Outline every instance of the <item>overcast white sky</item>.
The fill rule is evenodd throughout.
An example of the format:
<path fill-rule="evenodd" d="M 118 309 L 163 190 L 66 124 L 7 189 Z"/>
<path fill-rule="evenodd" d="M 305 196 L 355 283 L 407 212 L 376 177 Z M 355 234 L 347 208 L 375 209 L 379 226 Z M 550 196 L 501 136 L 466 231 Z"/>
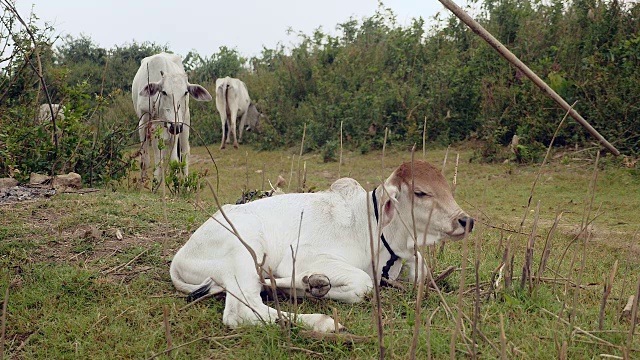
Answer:
<path fill-rule="evenodd" d="M 286 34 L 288 28 L 311 35 L 313 30 L 321 26 L 325 32 L 335 33 L 336 24 L 347 21 L 352 16 L 358 20 L 372 15 L 378 7 L 378 0 L 322 0 L 318 1 L 288 0 L 203 1 L 155 0 L 16 0 L 17 8 L 26 20 L 32 6 L 40 20 L 55 24 L 56 33 L 78 36 L 82 33 L 88 35 L 102 47 L 106 48 L 136 41 L 150 41 L 160 44 L 167 44 L 172 51 L 184 56 L 193 48 L 201 55 L 209 56 L 223 46 L 235 48 L 245 57 L 258 55 L 264 46 L 274 48 L 279 42 L 286 46 L 297 42 L 296 36 Z M 393 9 L 400 25 L 409 24 L 411 18 L 422 17 L 427 21 L 438 12 L 448 16 L 447 11 L 437 0 L 384 0 L 384 6 Z"/>

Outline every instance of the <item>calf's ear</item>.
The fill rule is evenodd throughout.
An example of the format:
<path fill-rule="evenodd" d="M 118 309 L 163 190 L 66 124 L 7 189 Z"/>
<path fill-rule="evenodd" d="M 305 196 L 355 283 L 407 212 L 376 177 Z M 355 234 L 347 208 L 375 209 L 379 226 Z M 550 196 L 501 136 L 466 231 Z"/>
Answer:
<path fill-rule="evenodd" d="M 146 85 L 144 87 L 139 93 L 140 96 L 146 97 L 150 97 L 155 95 L 159 92 L 162 91 L 162 84 L 159 82 L 155 82 L 153 83 L 149 83 Z"/>
<path fill-rule="evenodd" d="M 189 84 L 187 87 L 188 88 L 188 92 L 190 93 L 192 97 L 198 101 L 208 101 L 212 100 L 212 96 L 210 94 L 205 88 L 200 85 Z"/>
<path fill-rule="evenodd" d="M 398 202 L 398 197 L 400 192 L 399 188 L 393 185 L 386 184 L 384 187 L 381 204 L 383 205 L 380 212 L 382 219 L 381 227 L 384 228 L 390 223 L 395 215 Z"/>

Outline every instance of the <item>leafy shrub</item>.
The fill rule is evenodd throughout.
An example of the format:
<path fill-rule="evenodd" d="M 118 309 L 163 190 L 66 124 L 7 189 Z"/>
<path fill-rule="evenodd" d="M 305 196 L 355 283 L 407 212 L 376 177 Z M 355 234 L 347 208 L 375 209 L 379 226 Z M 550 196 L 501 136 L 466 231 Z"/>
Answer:
<path fill-rule="evenodd" d="M 337 141 L 333 140 L 329 141 L 327 141 L 323 147 L 321 152 L 323 160 L 323 162 L 327 163 L 328 162 L 333 162 L 337 161 L 337 157 L 339 149 L 339 145 Z"/>

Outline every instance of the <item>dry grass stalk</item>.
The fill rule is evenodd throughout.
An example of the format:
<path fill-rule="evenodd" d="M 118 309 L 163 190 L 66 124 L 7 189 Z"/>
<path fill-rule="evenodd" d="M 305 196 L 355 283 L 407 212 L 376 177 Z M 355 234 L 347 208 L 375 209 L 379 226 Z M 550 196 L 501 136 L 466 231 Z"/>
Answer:
<path fill-rule="evenodd" d="M 415 196 L 413 195 L 415 192 L 414 159 L 416 145 L 414 144 L 411 150 L 411 174 L 412 172 L 411 181 L 411 210 L 412 230 L 414 245 L 414 254 L 415 268 L 416 270 L 414 274 L 414 284 L 413 288 L 415 289 L 418 281 L 418 273 L 417 269 L 419 268 L 418 257 L 418 252 L 417 233 L 415 221 L 415 217 L 414 204 Z M 418 324 L 417 320 L 415 324 Z M 425 234 L 426 237 L 426 231 Z"/>
<path fill-rule="evenodd" d="M 296 270 L 295 272 L 296 266 L 297 252 L 298 252 L 300 236 L 304 210 L 302 210 L 301 213 L 299 225 L 299 229 L 297 238 L 296 248 L 294 252 L 293 246 L 290 245 L 291 252 L 292 256 L 292 272 L 291 285 L 293 297 L 294 311 L 294 322 L 297 322 L 298 307 L 297 288 L 295 284 Z"/>
<path fill-rule="evenodd" d="M 376 321 L 378 335 L 379 355 L 380 360 L 385 358 L 384 336 L 383 332 L 381 304 L 379 284 L 378 279 L 373 236 L 373 231 L 371 221 L 371 216 L 367 216 L 370 241 L 372 272 L 373 276 L 374 294 L 374 298 Z M 367 210 L 367 214 L 371 214 L 371 206 L 367 196 L 366 204 Z M 386 131 L 385 133 L 385 141 L 386 139 Z M 384 156 L 384 149 L 383 154 Z"/>
<path fill-rule="evenodd" d="M 422 138 L 423 142 L 422 143 L 423 155 L 422 159 L 425 160 L 426 158 L 426 130 L 427 118 L 426 115 L 424 119 L 423 130 L 423 134 Z"/>
<path fill-rule="evenodd" d="M 571 105 L 570 109 L 564 116 L 556 129 L 548 147 L 545 156 L 532 185 L 526 207 L 524 213 L 523 218 L 520 224 L 520 230 L 521 232 L 523 227 L 527 216 L 532 199 L 535 187 L 541 175 L 543 167 L 544 167 L 547 161 L 556 137 L 564 122 L 577 102 L 577 101 L 572 105 Z"/>
<path fill-rule="evenodd" d="M 507 236 L 507 240 L 503 257 L 503 261 L 505 265 L 504 274 L 505 272 L 504 279 L 504 283 L 505 289 L 511 288 L 513 273 L 513 261 L 514 257 L 511 250 L 512 241 L 511 240 L 511 235 Z"/>
<path fill-rule="evenodd" d="M 384 158 L 385 160 L 386 147 L 388 136 L 388 128 L 385 128 L 385 132 L 383 142 L 382 154 L 381 161 L 381 181 L 384 181 L 385 175 Z"/>
<path fill-rule="evenodd" d="M 503 242 L 504 238 L 504 223 L 501 229 L 500 227 L 500 237 L 498 247 L 498 252 L 502 251 Z"/>
<path fill-rule="evenodd" d="M 289 192 L 291 183 L 292 181 L 293 170 L 294 166 L 295 154 L 292 154 L 292 158 L 290 170 L 290 175 L 289 180 L 287 184 L 287 192 Z"/>
<path fill-rule="evenodd" d="M 343 159 L 343 121 L 341 121 L 340 124 L 340 154 L 339 161 L 338 178 L 341 178 L 341 167 Z"/>
<path fill-rule="evenodd" d="M 554 317 L 558 320 L 564 324 L 569 326 L 571 331 L 585 335 L 596 341 L 601 345 L 604 345 L 612 347 L 616 347 L 617 346 L 601 338 L 596 336 L 590 332 L 584 330 L 577 326 L 572 326 L 570 322 L 569 322 L 557 315 L 549 311 L 544 308 L 540 308 L 541 311 Z"/>
<path fill-rule="evenodd" d="M 568 344 L 566 340 L 564 341 L 563 341 L 558 358 L 561 360 L 567 360 L 567 352 Z"/>
<path fill-rule="evenodd" d="M 219 291 L 221 292 L 209 293 L 195 300 L 188 303 L 184 306 L 177 310 L 179 311 L 183 311 L 195 305 L 196 304 L 221 293 L 224 291 Z"/>
<path fill-rule="evenodd" d="M 455 347 L 458 334 L 459 332 L 462 337 L 462 333 L 461 326 L 462 328 L 463 296 L 465 284 L 466 266 L 467 262 L 468 250 L 467 238 L 469 229 L 468 230 L 468 223 L 465 229 L 464 239 L 461 240 L 463 249 L 459 291 L 458 302 L 457 306 L 458 310 L 455 328 L 451 339 L 450 346 L 450 352 L 449 354 L 451 359 L 455 359 L 455 355 L 456 349 Z"/>
<path fill-rule="evenodd" d="M 501 360 L 507 360 L 508 358 L 507 356 L 506 339 L 504 327 L 504 320 L 503 315 L 504 314 L 500 313 L 500 344 L 501 344 L 500 348 L 500 352 Z"/>
<path fill-rule="evenodd" d="M 334 333 L 320 332 L 309 330 L 302 330 L 298 332 L 299 337 L 300 336 L 307 339 L 327 341 L 331 341 L 343 343 L 351 343 L 355 344 L 366 343 L 370 342 L 374 338 L 370 336 L 359 336 L 347 333 Z"/>
<path fill-rule="evenodd" d="M 450 145 L 448 145 L 446 150 L 443 162 L 442 169 L 441 171 L 444 176 L 445 174 L 445 170 L 447 162 L 448 154 L 450 149 Z"/>
<path fill-rule="evenodd" d="M 172 358 L 171 352 L 173 347 L 173 343 L 171 334 L 170 325 L 168 319 L 168 308 L 166 304 L 163 307 L 164 322 L 165 330 L 165 336 L 167 343 L 167 355 Z"/>
<path fill-rule="evenodd" d="M 615 260 L 611 273 L 608 279 L 606 277 L 603 291 L 603 295 L 600 309 L 599 320 L 599 327 L 598 325 L 599 330 L 603 330 L 604 324 L 605 307 L 606 307 L 607 300 L 611 292 L 615 276 L 617 271 L 618 265 L 618 260 Z"/>
<path fill-rule="evenodd" d="M 620 291 L 618 309 L 622 309 L 625 296 L 625 291 L 627 283 L 627 277 L 623 277 L 623 281 L 622 286 Z M 629 247 L 627 255 L 627 260 L 625 264 L 625 269 L 624 273 L 627 274 L 629 273 L 629 265 L 632 260 L 633 253 Z M 632 238 L 631 244 L 636 244 L 636 237 L 640 229 L 636 229 Z M 624 314 L 624 310 L 621 310 L 617 315 L 617 319 L 618 323 L 622 319 Z M 630 312 L 630 307 L 629 310 Z"/>
<path fill-rule="evenodd" d="M 265 177 L 266 165 L 267 164 L 263 163 L 262 171 L 261 176 L 262 174 L 261 191 L 264 191 L 265 181 Z"/>
<path fill-rule="evenodd" d="M 206 340 L 217 341 L 237 338 L 242 336 L 242 334 L 230 334 L 232 335 L 220 336 L 216 337 L 210 336 L 204 336 L 196 339 L 177 346 L 171 348 L 155 354 L 145 360 L 151 360 L 163 355 L 167 354 L 172 351 L 194 343 L 199 341 Z"/>
<path fill-rule="evenodd" d="M 607 354 L 600 354 L 601 359 L 602 358 L 615 359 L 621 359 L 621 360 L 625 358 L 619 356 Z"/>
<path fill-rule="evenodd" d="M 432 359 L 431 352 L 431 343 L 430 339 L 431 331 L 431 327 L 432 321 L 435 315 L 439 309 L 439 307 L 436 307 L 436 308 L 432 313 L 428 319 L 428 321 L 426 325 L 426 333 L 427 353 L 427 359 L 430 360 Z"/>
<path fill-rule="evenodd" d="M 630 315 L 631 316 L 630 323 L 630 328 L 627 340 L 627 346 L 623 352 L 625 359 L 630 359 L 631 349 L 635 327 L 637 322 L 638 308 L 638 300 L 640 297 L 640 276 L 639 276 L 635 294 Z"/>
<path fill-rule="evenodd" d="M 536 213 L 532 229 L 527 244 L 525 256 L 525 260 L 523 268 L 520 286 L 522 288 L 524 288 L 526 283 L 529 282 L 529 287 L 530 293 L 532 289 L 531 286 L 531 270 L 533 258 L 535 239 L 537 230 L 537 226 L 539 219 L 539 214 L 541 201 L 539 199 L 536 209 Z"/>
<path fill-rule="evenodd" d="M 262 267 L 264 263 L 264 256 L 259 263 L 257 256 L 255 252 L 242 238 L 237 230 L 234 225 L 227 216 L 222 207 L 217 196 L 216 192 L 213 188 L 211 182 L 207 179 L 204 180 L 208 182 L 207 183 L 214 198 L 214 200 L 219 211 L 226 221 L 231 227 L 231 230 L 224 226 L 228 230 L 234 234 L 237 238 L 247 250 L 250 254 L 254 262 L 255 269 L 262 284 L 265 285 L 264 278 L 264 271 Z M 211 219 L 212 218 L 216 219 L 212 215 Z"/>
<path fill-rule="evenodd" d="M 335 307 L 333 307 L 334 328 L 334 332 L 337 333 L 339 333 L 339 325 L 337 308 Z"/>
<path fill-rule="evenodd" d="M 306 123 L 305 123 L 303 128 L 303 132 L 298 160 L 297 169 L 298 167 L 298 190 L 296 191 L 300 192 L 302 190 L 301 185 L 301 177 L 300 164 L 300 160 L 301 160 L 304 148 L 304 144 L 306 133 Z"/>
<path fill-rule="evenodd" d="M 305 187 L 306 189 L 307 172 L 306 161 L 304 161 L 303 164 L 303 171 L 302 184 L 301 191 L 304 192 Z"/>
<path fill-rule="evenodd" d="M 455 194 L 457 186 L 457 178 L 459 162 L 459 153 L 457 153 L 456 156 L 456 161 L 454 169 L 454 174 L 452 184 L 452 196 L 456 197 L 455 196 Z"/>
<path fill-rule="evenodd" d="M 560 268 L 569 249 L 582 235 L 586 230 L 586 228 L 592 224 L 601 214 L 598 209 L 595 216 L 588 222 L 587 221 L 586 227 L 582 227 L 578 233 L 576 234 L 565 248 L 562 255 L 557 264 L 554 272 L 555 276 L 555 280 L 556 282 L 560 272 Z M 574 262 L 575 264 L 575 259 L 576 255 L 574 254 L 569 268 L 573 268 Z M 555 293 L 555 284 L 551 291 Z M 564 278 L 568 280 L 571 277 Z"/>
<path fill-rule="evenodd" d="M 7 309 L 9 293 L 9 287 L 8 285 L 5 291 L 5 295 L 3 300 L 2 313 L 1 327 L 0 332 L 0 359 L 4 359 L 4 348 L 6 336 L 6 321 Z"/>
<path fill-rule="evenodd" d="M 482 243 L 482 226 L 478 226 L 475 233 L 476 237 L 474 253 L 475 263 L 475 288 L 474 311 L 474 315 L 472 323 L 472 327 L 473 331 L 472 336 L 474 350 L 471 357 L 476 358 L 476 353 L 477 343 L 476 338 L 478 333 L 481 333 L 478 326 L 480 314 L 480 277 L 479 272 Z M 484 203 L 487 187 L 487 182 L 485 182 L 485 188 L 482 197 L 481 207 L 484 207 Z M 479 214 L 480 210 L 476 208 L 476 218 L 479 218 Z M 457 162 L 458 162 L 459 155 L 458 153 Z M 457 165 L 456 167 L 456 176 L 457 174 Z"/>
<path fill-rule="evenodd" d="M 556 216 L 554 223 L 552 227 L 547 235 L 544 247 L 542 252 L 541 259 L 538 269 L 537 274 L 536 281 L 536 285 L 539 283 L 542 276 L 546 269 L 547 264 L 550 254 L 552 246 L 552 240 L 553 236 L 562 217 L 565 211 L 559 211 Z"/>
<path fill-rule="evenodd" d="M 425 260 L 425 254 L 422 255 L 422 263 L 418 264 L 418 258 L 417 253 L 414 254 L 416 261 L 416 270 L 415 279 L 418 283 L 417 296 L 415 310 L 415 319 L 412 342 L 410 350 L 409 359 L 416 359 L 416 353 L 419 333 L 421 314 L 421 307 L 423 296 L 424 286 L 425 280 L 424 276 L 425 272 L 422 272 L 423 276 L 418 279 L 418 269 L 424 269 L 426 265 Z M 432 208 L 429 214 L 424 233 L 423 243 L 426 242 L 426 236 L 428 232 L 432 214 L 434 209 Z M 431 268 L 427 267 L 425 275 L 432 279 Z M 418 249 L 417 239 L 414 244 L 415 248 L 413 249 Z M 414 232 L 415 230 L 415 221 L 414 223 Z M 418 236 L 415 234 L 414 239 Z M 429 288 L 427 287 L 427 293 Z"/>
<path fill-rule="evenodd" d="M 286 323 L 285 319 L 284 319 L 280 308 L 278 296 L 277 289 L 274 276 L 271 267 L 268 267 L 268 273 L 270 282 L 270 286 L 272 294 L 274 298 L 275 306 L 278 318 L 278 321 L 277 321 L 280 326 L 282 330 L 285 330 L 287 321 Z M 290 345 L 290 336 L 289 338 L 289 347 Z"/>
<path fill-rule="evenodd" d="M 297 351 L 305 353 L 307 355 L 318 357 L 320 358 L 324 358 L 325 355 L 322 354 L 308 349 L 297 347 L 290 347 L 289 349 L 293 351 Z"/>
<path fill-rule="evenodd" d="M 578 286 L 574 289 L 573 306 L 571 311 L 571 315 L 570 320 L 572 322 L 572 326 L 575 320 L 578 302 L 578 294 L 579 296 L 581 282 L 586 262 L 587 250 L 587 245 L 589 240 L 591 236 L 591 232 L 589 230 L 586 237 L 584 238 L 583 245 L 581 264 L 576 282 Z M 597 154 L 594 166 L 591 193 L 591 198 L 589 202 L 588 207 L 586 214 L 586 219 L 589 219 L 592 208 L 596 190 L 597 179 L 598 175 L 598 165 L 600 156 L 600 152 L 597 152 Z M 601 203 L 600 207 L 603 205 Z"/>
<path fill-rule="evenodd" d="M 479 274 L 479 270 L 480 260 L 476 258 L 475 263 L 475 279 L 476 283 L 474 295 L 474 316 L 472 322 L 472 342 L 473 350 L 471 354 L 472 355 L 472 359 L 476 359 L 477 339 L 477 335 L 479 331 L 478 325 L 480 313 L 480 295 Z"/>
<path fill-rule="evenodd" d="M 248 153 L 246 150 L 245 155 L 245 175 L 246 181 L 245 186 L 245 190 L 249 191 L 249 180 L 248 161 Z"/>
<path fill-rule="evenodd" d="M 635 295 L 630 295 L 628 299 L 627 298 L 627 302 L 622 311 L 621 317 L 624 318 L 629 318 L 630 320 L 631 314 L 631 313 L 635 297 Z"/>
<path fill-rule="evenodd" d="M 128 266 L 134 262 L 151 249 L 149 248 L 147 249 L 146 249 L 141 252 L 128 262 L 117 266 L 108 270 L 102 272 L 103 275 L 106 275 L 122 268 Z"/>

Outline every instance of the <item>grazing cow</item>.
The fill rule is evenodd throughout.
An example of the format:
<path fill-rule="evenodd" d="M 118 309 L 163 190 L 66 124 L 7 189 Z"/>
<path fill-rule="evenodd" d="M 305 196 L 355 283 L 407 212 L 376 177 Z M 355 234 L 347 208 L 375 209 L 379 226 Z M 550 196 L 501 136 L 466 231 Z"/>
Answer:
<path fill-rule="evenodd" d="M 154 178 L 160 182 L 160 164 L 165 156 L 165 150 L 158 149 L 159 141 L 155 128 L 161 127 L 160 138 L 171 152 L 170 159 L 185 161 L 184 173 L 188 175 L 188 157 L 190 153 L 190 146 L 188 140 L 190 129 L 189 94 L 199 101 L 209 101 L 213 99 L 206 89 L 199 85 L 189 83 L 180 58 L 177 54 L 161 53 L 142 59 L 141 65 L 134 78 L 132 86 L 132 98 L 134 107 L 139 120 L 139 133 L 142 144 L 141 155 L 141 177 L 143 181 L 146 177 L 146 172 L 150 161 L 149 146 L 153 146 L 155 166 L 154 171 Z"/>
<path fill-rule="evenodd" d="M 238 149 L 238 139 L 241 142 L 244 129 L 250 130 L 254 128 L 259 129 L 260 124 L 260 120 L 263 116 L 251 102 L 246 85 L 243 81 L 235 78 L 225 77 L 216 80 L 216 106 L 221 118 L 222 130 L 222 137 L 220 149 L 224 149 L 226 145 L 230 140 L 232 134 L 234 142 L 234 147 Z M 241 118 L 240 124 L 239 137 L 236 136 L 236 125 L 238 116 Z"/>
<path fill-rule="evenodd" d="M 51 104 L 51 109 L 49 105 L 50 104 L 42 104 L 39 108 L 37 120 L 38 124 L 40 124 L 45 121 L 52 121 L 51 112 L 52 108 L 55 115 L 56 120 L 64 120 L 65 118 L 64 114 L 65 108 L 63 105 L 57 104 Z"/>
<path fill-rule="evenodd" d="M 170 274 L 175 287 L 182 292 L 190 293 L 189 300 L 209 294 L 227 291 L 223 320 L 226 325 L 234 327 L 244 323 L 274 322 L 277 318 L 276 310 L 263 304 L 260 295 L 267 269 L 272 269 L 274 280 L 277 287 L 290 290 L 295 286 L 297 293 L 318 298 L 325 297 L 349 303 L 359 302 L 373 287 L 372 250 L 370 246 L 369 220 L 376 234 L 378 225 L 383 233 L 379 241 L 374 241 L 374 254 L 381 266 L 377 268 L 377 277 L 396 279 L 403 265 L 401 260 L 406 260 L 407 277 L 423 279 L 426 268 L 418 251 L 419 268 L 415 266 L 413 231 L 415 229 L 419 246 L 436 243 L 444 237 L 459 239 L 473 228 L 473 220 L 456 203 L 447 182 L 439 170 L 427 162 L 416 161 L 412 169 L 411 163 L 403 163 L 386 180 L 383 185 L 370 192 L 364 190 L 356 180 L 348 178 L 338 179 L 326 192 L 286 194 L 262 199 L 242 205 L 224 205 L 222 209 L 241 237 L 253 250 L 258 261 L 264 259 L 263 271 L 259 276 L 249 252 L 236 237 L 221 212 L 215 214 L 197 230 L 175 256 L 170 267 Z M 323 314 L 300 314 L 297 318 L 317 331 L 331 331 L 335 329 L 333 319 Z M 296 251 L 295 278 L 292 278 L 293 263 L 291 249 Z M 415 226 L 411 226 L 413 201 Z M 412 171 L 415 185 L 412 191 Z"/>

